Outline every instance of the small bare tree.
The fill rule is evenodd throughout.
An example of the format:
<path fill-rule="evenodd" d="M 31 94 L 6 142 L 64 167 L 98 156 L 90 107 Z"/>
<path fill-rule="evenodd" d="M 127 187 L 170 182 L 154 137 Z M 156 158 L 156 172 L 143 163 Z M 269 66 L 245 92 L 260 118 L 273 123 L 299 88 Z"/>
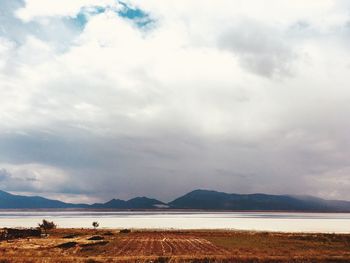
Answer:
<path fill-rule="evenodd" d="M 46 235 L 47 235 L 47 231 L 53 229 L 55 229 L 57 226 L 54 222 L 43 219 L 42 221 L 43 222 L 38 224 L 39 228 L 43 229 L 45 234 Z"/>
<path fill-rule="evenodd" d="M 95 220 L 92 224 L 92 226 L 93 226 L 95 230 L 99 227 L 99 223 L 96 221 Z"/>

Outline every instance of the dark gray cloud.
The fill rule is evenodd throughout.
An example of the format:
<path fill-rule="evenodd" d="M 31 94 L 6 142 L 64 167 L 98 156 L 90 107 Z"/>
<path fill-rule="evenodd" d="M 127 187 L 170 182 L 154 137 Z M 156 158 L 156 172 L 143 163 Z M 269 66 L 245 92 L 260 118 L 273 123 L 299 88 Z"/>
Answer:
<path fill-rule="evenodd" d="M 7 163 L 14 165 L 29 163 L 39 163 L 45 167 L 58 167 L 65 172 L 57 174 L 55 170 L 43 171 L 57 179 L 58 183 L 50 177 L 46 180 L 45 175 L 35 180 L 42 182 L 38 185 L 36 181 L 31 184 L 18 179 L 23 177 L 27 182 L 32 170 L 41 169 L 29 167 L 17 173 L 17 179 L 10 184 L 3 184 L 10 190 L 31 191 L 40 192 L 52 188 L 61 193 L 96 195 L 102 199 L 111 198 L 116 195 L 123 198 L 128 198 L 137 194 L 150 195 L 167 200 L 194 188 L 212 188 L 232 192 L 265 192 L 302 194 L 313 189 L 313 194 L 325 194 L 321 191 L 328 191 L 329 184 L 320 186 L 317 182 L 323 180 L 323 174 L 328 180 L 333 178 L 329 174 L 342 169 L 347 172 L 347 160 L 336 154 L 346 151 L 345 146 L 336 145 L 329 139 L 314 137 L 306 131 L 292 131 L 292 130 L 253 142 L 246 143 L 229 139 L 229 138 L 218 141 L 187 134 L 175 134 L 171 135 L 153 134 L 146 137 L 120 136 L 114 137 L 98 137 L 91 135 L 82 136 L 72 134 L 51 136 L 35 134 L 24 136 L 15 136 L 11 139 L 3 138 L 7 145 L 1 144 L 2 153 L 7 152 Z M 339 195 L 347 196 L 346 186 L 336 187 Z M 315 184 L 319 187 L 316 191 Z M 7 149 L 13 149 L 12 153 Z M 333 175 L 336 181 L 337 176 Z"/>

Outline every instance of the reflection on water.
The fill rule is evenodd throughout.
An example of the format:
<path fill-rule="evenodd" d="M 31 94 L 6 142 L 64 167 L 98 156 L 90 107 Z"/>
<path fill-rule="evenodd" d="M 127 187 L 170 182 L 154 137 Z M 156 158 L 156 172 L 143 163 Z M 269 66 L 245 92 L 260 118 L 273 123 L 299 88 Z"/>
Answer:
<path fill-rule="evenodd" d="M 76 227 L 91 227 L 92 221 L 98 221 L 101 227 L 108 228 L 147 228 L 170 229 L 231 229 L 250 230 L 304 232 L 321 232 L 350 233 L 350 213 L 290 213 L 268 212 L 171 212 L 167 211 L 137 212 L 132 211 L 122 212 L 82 211 L 0 211 L 0 227 L 35 227 L 39 221 L 44 218 L 52 220 L 61 227 L 75 228 Z"/>

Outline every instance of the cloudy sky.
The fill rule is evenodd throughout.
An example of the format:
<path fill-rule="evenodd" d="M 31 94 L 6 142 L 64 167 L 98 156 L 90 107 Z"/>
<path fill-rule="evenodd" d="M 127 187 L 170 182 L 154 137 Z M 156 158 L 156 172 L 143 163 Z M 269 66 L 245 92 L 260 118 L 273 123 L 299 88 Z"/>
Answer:
<path fill-rule="evenodd" d="M 201 188 L 240 193 L 306 194 L 329 198 L 350 199 L 350 0 L 319 0 L 315 1 L 295 0 L 218 0 L 212 1 L 176 0 L 0 0 L 0 189 L 14 193 L 37 195 L 77 202 L 105 201 L 112 198 L 129 198 L 139 195 L 146 195 L 166 201 L 197 188 Z"/>

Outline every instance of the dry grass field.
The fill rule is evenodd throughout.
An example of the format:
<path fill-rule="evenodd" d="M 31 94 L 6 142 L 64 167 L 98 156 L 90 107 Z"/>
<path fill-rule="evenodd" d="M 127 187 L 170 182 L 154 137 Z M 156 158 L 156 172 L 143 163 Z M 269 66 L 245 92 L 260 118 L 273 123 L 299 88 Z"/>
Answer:
<path fill-rule="evenodd" d="M 120 233 L 116 230 L 68 229 L 56 229 L 51 231 L 48 237 L 38 238 L 26 238 L 0 241 L 0 263 L 11 262 L 84 262 L 88 263 L 99 262 L 350 262 L 350 235 L 320 234 L 299 234 L 229 231 L 133 231 L 129 233 Z"/>

